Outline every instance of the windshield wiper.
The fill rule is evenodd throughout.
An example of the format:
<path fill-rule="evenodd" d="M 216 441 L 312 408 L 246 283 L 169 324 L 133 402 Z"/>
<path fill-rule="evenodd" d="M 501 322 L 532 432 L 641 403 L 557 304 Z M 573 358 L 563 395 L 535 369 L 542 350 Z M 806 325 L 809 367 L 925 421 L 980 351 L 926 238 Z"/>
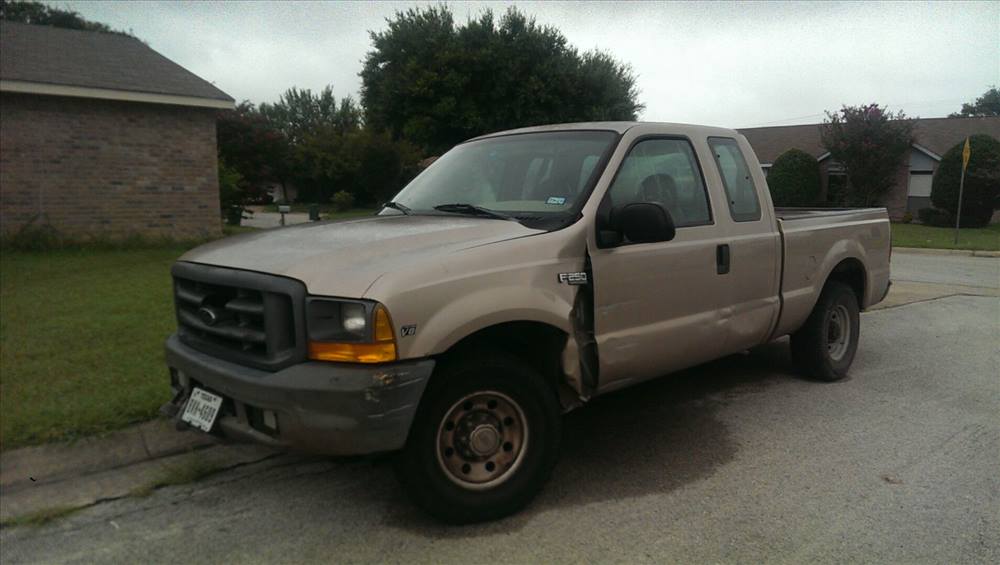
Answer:
<path fill-rule="evenodd" d="M 401 212 L 405 215 L 410 215 L 412 211 L 410 208 L 397 202 L 390 201 L 383 204 L 383 208 L 391 208 L 397 210 Z"/>
<path fill-rule="evenodd" d="M 434 209 L 446 212 L 488 217 L 499 219 L 517 221 L 517 219 L 511 216 L 490 209 L 475 205 L 466 203 L 452 203 L 434 206 Z"/>

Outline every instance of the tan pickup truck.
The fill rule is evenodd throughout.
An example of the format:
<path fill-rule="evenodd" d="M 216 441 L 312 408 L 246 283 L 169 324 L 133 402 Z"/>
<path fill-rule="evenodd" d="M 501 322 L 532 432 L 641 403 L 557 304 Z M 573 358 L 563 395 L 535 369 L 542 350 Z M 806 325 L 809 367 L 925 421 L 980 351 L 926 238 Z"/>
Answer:
<path fill-rule="evenodd" d="M 745 138 L 733 130 L 689 125 L 645 123 L 587 123 L 538 127 L 486 135 L 456 146 L 419 175 L 374 217 L 258 231 L 208 244 L 185 254 L 173 268 L 178 330 L 165 344 L 174 397 L 164 408 L 180 425 L 230 437 L 336 455 L 395 451 L 398 476 L 418 506 L 446 522 L 467 522 L 501 517 L 522 507 L 539 491 L 557 461 L 562 413 L 602 394 L 790 335 L 793 359 L 804 374 L 825 381 L 846 376 L 859 343 L 859 311 L 882 300 L 889 288 L 890 228 L 885 209 L 774 209 L 758 161 Z"/>

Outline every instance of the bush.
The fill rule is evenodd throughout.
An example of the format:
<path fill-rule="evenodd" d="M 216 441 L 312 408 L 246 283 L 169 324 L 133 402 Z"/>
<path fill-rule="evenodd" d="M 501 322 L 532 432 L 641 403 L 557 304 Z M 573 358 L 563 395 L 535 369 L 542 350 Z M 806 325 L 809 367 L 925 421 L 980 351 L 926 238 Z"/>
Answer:
<path fill-rule="evenodd" d="M 244 204 L 247 198 L 244 188 L 244 180 L 242 176 L 235 168 L 229 166 L 221 157 L 218 163 L 218 178 L 220 201 L 220 208 L 224 221 L 229 225 L 240 225 L 246 210 Z"/>
<path fill-rule="evenodd" d="M 33 253 L 59 251 L 94 250 L 132 250 L 136 249 L 177 248 L 188 249 L 218 238 L 218 235 L 180 239 L 162 235 L 149 235 L 134 233 L 119 233 L 97 232 L 85 234 L 68 234 L 60 231 L 50 224 L 40 221 L 33 221 L 15 230 L 7 232 L 0 236 L 0 249 L 4 252 L 29 252 Z"/>
<path fill-rule="evenodd" d="M 938 227 L 955 227 L 955 218 L 954 214 L 946 210 L 931 208 L 924 208 L 918 211 L 918 216 L 922 224 Z M 978 220 L 970 215 L 967 215 L 963 213 L 961 223 L 961 227 L 974 227 Z"/>
<path fill-rule="evenodd" d="M 767 182 L 775 206 L 812 206 L 819 200 L 820 186 L 820 174 L 819 165 L 816 158 L 803 151 L 793 148 L 780 155 L 775 161 L 767 177 Z"/>
<path fill-rule="evenodd" d="M 929 226 L 942 227 L 954 226 L 954 221 L 952 220 L 952 216 L 948 211 L 932 208 L 923 208 L 918 211 L 918 217 L 921 223 Z"/>
<path fill-rule="evenodd" d="M 331 203 L 334 210 L 338 212 L 343 212 L 352 208 L 355 200 L 353 195 L 347 191 L 341 190 L 334 194 L 331 199 Z"/>
<path fill-rule="evenodd" d="M 962 208 L 962 227 L 982 227 L 988 225 L 994 210 L 1000 206 L 1000 141 L 988 135 L 979 134 L 971 136 L 970 141 L 971 154 L 965 179 Z M 935 207 L 946 210 L 952 219 L 957 211 L 962 163 L 964 140 L 945 152 L 934 175 L 932 183 L 931 201 Z"/>

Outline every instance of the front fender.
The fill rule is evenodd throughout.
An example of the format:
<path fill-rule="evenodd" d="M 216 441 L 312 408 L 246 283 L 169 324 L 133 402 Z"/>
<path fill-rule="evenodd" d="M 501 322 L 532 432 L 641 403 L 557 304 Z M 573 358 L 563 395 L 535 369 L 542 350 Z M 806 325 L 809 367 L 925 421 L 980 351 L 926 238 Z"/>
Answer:
<path fill-rule="evenodd" d="M 424 321 L 411 342 L 406 344 L 406 352 L 414 351 L 425 352 L 421 355 L 433 355 L 443 353 L 462 339 L 482 329 L 506 322 L 523 321 L 539 322 L 556 327 L 570 334 L 572 330 L 570 319 L 572 304 L 567 298 L 556 293 L 543 290 L 527 292 L 525 286 L 494 287 L 468 293 L 445 304 Z M 401 350 L 401 358 L 406 354 Z"/>

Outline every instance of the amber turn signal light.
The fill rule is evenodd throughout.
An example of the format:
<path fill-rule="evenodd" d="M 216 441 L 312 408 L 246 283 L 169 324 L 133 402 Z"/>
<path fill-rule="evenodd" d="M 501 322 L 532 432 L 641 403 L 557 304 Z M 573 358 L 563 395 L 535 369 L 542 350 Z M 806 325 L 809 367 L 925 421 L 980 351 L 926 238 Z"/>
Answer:
<path fill-rule="evenodd" d="M 372 363 L 390 362 L 397 360 L 397 354 L 393 327 L 387 311 L 382 305 L 377 305 L 374 312 L 374 328 L 373 335 L 374 341 L 370 343 L 345 343 L 310 341 L 308 349 L 309 358 L 315 360 L 341 362 Z"/>

